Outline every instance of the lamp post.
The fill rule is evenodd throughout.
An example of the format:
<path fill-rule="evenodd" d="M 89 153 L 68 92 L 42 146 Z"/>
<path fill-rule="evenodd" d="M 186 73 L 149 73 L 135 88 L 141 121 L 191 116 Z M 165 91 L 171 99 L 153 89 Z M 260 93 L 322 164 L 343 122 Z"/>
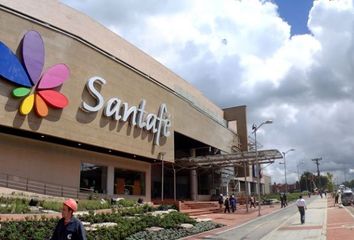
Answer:
<path fill-rule="evenodd" d="M 290 149 L 284 152 L 282 152 L 284 161 L 283 165 L 284 163 L 284 167 L 285 183 L 285 193 L 289 192 L 288 191 L 287 177 L 286 172 L 286 155 L 288 152 L 295 151 L 295 149 Z"/>
<path fill-rule="evenodd" d="M 253 134 L 254 132 L 255 144 L 256 166 L 257 170 L 255 171 L 258 173 L 257 176 L 258 195 L 258 216 L 261 216 L 260 210 L 261 208 L 260 204 L 261 200 L 261 196 L 260 193 L 261 189 L 260 184 L 260 164 L 258 160 L 257 143 L 257 131 L 261 126 L 265 124 L 270 124 L 274 122 L 272 120 L 268 120 L 263 122 L 258 126 L 254 123 L 252 126 Z"/>

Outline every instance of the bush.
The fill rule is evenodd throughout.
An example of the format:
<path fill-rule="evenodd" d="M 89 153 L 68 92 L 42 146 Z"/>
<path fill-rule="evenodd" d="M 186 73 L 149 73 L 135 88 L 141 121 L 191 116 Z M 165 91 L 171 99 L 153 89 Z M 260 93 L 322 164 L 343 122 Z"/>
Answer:
<path fill-rule="evenodd" d="M 18 213 L 28 213 L 30 210 L 28 205 L 29 201 L 26 199 L 16 198 L 10 198 L 0 197 L 0 213 L 4 214 L 9 213 L 13 213 L 11 214 Z"/>
<path fill-rule="evenodd" d="M 157 210 L 164 211 L 168 210 L 169 209 L 173 209 L 177 210 L 177 207 L 174 205 L 162 205 L 158 206 Z"/>

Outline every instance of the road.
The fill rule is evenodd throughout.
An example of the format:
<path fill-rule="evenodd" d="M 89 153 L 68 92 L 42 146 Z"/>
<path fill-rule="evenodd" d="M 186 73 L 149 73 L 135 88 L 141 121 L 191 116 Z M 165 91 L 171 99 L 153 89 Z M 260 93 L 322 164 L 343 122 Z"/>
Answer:
<path fill-rule="evenodd" d="M 204 237 L 203 239 L 234 240 L 254 240 L 267 239 L 271 240 L 278 239 L 284 239 L 285 236 L 287 240 L 294 239 L 305 239 L 305 235 L 308 237 L 320 236 L 322 228 L 324 215 L 326 212 L 326 202 L 322 201 L 318 204 L 318 198 L 312 197 L 314 198 L 307 199 L 308 208 L 307 215 L 309 215 L 306 220 L 309 224 L 301 225 L 300 222 L 300 217 L 294 202 L 285 208 L 266 216 L 259 217 L 253 221 L 218 234 L 215 236 Z M 295 230 L 304 230 L 304 227 L 310 231 L 298 231 L 294 234 Z M 322 239 L 320 238 L 311 238 L 314 239 Z M 315 201 L 315 204 L 311 203 Z"/>

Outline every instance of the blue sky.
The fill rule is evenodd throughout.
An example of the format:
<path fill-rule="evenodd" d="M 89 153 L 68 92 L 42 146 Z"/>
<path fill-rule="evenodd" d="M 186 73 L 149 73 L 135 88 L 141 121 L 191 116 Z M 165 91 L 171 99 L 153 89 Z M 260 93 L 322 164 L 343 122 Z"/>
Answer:
<path fill-rule="evenodd" d="M 302 34 L 309 33 L 309 28 L 308 30 L 307 24 L 309 12 L 313 4 L 313 0 L 275 0 L 271 1 L 273 2 L 278 6 L 278 10 L 280 17 L 286 21 L 291 27 L 291 35 Z"/>

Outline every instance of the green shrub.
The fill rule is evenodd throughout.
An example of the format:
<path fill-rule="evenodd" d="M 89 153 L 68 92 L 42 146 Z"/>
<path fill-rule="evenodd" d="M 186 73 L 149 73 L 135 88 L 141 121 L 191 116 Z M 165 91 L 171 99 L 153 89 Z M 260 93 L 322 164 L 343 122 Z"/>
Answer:
<path fill-rule="evenodd" d="M 157 210 L 164 211 L 168 210 L 169 209 L 173 209 L 177 210 L 177 207 L 174 205 L 162 205 L 158 206 Z"/>

